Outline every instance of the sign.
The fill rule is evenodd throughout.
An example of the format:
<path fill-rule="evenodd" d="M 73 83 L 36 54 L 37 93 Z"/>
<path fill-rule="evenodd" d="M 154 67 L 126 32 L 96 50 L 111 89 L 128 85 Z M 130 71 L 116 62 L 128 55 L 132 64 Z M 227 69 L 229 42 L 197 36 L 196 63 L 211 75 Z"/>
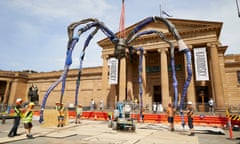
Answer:
<path fill-rule="evenodd" d="M 108 61 L 109 69 L 109 84 L 118 84 L 118 59 L 114 58 L 110 58 Z"/>
<path fill-rule="evenodd" d="M 208 65 L 206 52 L 206 48 L 195 48 L 193 49 L 194 53 L 195 69 L 196 81 L 202 81 L 209 80 Z"/>

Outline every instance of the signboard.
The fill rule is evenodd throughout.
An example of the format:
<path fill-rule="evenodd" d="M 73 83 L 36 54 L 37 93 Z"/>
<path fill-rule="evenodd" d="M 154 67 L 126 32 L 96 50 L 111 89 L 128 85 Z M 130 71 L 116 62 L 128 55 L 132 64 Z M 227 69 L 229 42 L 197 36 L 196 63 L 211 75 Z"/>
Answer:
<path fill-rule="evenodd" d="M 196 81 L 202 81 L 209 80 L 208 65 L 206 52 L 206 48 L 195 48 L 193 49 L 194 53 L 195 69 Z"/>
<path fill-rule="evenodd" d="M 118 84 L 118 59 L 114 58 L 110 58 L 108 61 L 109 69 L 109 84 Z"/>

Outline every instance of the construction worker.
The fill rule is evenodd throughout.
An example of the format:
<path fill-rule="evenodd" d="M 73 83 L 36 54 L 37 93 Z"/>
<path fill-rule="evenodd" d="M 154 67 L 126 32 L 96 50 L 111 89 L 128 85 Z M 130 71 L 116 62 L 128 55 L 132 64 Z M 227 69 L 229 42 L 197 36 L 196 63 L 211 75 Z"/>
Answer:
<path fill-rule="evenodd" d="M 57 127 L 61 127 L 59 126 L 63 127 L 64 123 L 64 122 L 65 109 L 63 103 L 60 104 L 59 102 L 56 102 L 56 109 L 58 113 L 58 123 Z"/>
<path fill-rule="evenodd" d="M 27 107 L 27 109 L 23 116 L 24 130 L 25 128 L 26 133 L 26 137 L 29 138 L 33 138 L 31 133 L 32 125 L 33 127 L 32 123 L 33 111 L 33 109 L 35 105 L 33 102 L 30 102 Z"/>
<path fill-rule="evenodd" d="M 171 103 L 169 103 L 168 106 L 166 113 L 168 120 L 170 131 L 174 131 L 174 118 L 176 110 L 175 109 Z"/>
<path fill-rule="evenodd" d="M 112 112 L 110 110 L 108 113 L 108 120 L 112 120 Z"/>
<path fill-rule="evenodd" d="M 141 119 L 144 124 L 144 114 L 145 116 L 144 108 L 142 108 L 142 119 Z"/>
<path fill-rule="evenodd" d="M 189 101 L 188 101 L 187 105 L 188 103 L 187 108 L 187 112 L 188 124 L 190 131 L 189 137 L 190 136 L 194 136 L 195 135 L 194 131 L 193 118 L 193 110 L 192 103 L 193 102 Z"/>
<path fill-rule="evenodd" d="M 23 100 L 21 98 L 17 98 L 16 101 L 14 109 L 15 115 L 13 126 L 10 131 L 8 135 L 8 137 L 13 137 L 18 135 L 17 132 L 18 127 L 21 119 L 23 115 L 22 114 L 22 106 Z"/>
<path fill-rule="evenodd" d="M 80 103 L 76 108 L 76 117 L 75 124 L 79 123 L 80 125 L 80 119 L 82 115 L 83 109 L 82 110 L 82 106 Z"/>

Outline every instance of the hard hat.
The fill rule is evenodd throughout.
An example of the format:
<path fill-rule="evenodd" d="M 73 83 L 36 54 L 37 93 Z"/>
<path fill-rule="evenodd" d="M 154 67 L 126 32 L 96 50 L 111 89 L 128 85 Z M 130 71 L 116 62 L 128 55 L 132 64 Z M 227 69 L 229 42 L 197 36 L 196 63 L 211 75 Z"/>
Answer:
<path fill-rule="evenodd" d="M 32 101 L 31 103 L 30 101 L 29 106 L 34 106 L 35 105 Z"/>
<path fill-rule="evenodd" d="M 187 104 L 192 105 L 192 102 L 190 101 L 189 100 Z"/>
<path fill-rule="evenodd" d="M 16 104 L 21 104 L 22 100 L 21 98 L 17 98 L 16 100 Z"/>
<path fill-rule="evenodd" d="M 56 102 L 56 106 L 58 104 L 60 104 L 60 102 Z"/>
<path fill-rule="evenodd" d="M 21 98 L 17 98 L 16 101 L 17 102 L 21 102 L 23 100 Z"/>

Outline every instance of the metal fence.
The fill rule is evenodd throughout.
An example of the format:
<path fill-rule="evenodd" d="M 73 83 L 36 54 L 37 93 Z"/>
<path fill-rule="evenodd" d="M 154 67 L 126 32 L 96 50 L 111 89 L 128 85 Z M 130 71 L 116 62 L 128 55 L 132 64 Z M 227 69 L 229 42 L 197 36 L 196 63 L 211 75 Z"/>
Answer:
<path fill-rule="evenodd" d="M 5 113 L 9 114 L 12 107 L 12 106 L 5 104 L 0 104 L 0 113 Z"/>

